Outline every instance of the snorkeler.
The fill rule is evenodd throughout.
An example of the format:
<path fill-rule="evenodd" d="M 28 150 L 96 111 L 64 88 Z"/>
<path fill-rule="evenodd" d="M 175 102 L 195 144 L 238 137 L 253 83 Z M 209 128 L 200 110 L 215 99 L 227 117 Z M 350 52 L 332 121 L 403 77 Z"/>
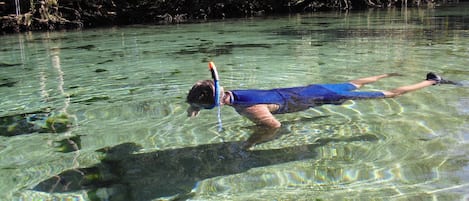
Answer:
<path fill-rule="evenodd" d="M 261 133 L 270 133 L 269 136 L 273 136 L 276 130 L 281 127 L 281 123 L 272 115 L 302 111 L 312 107 L 320 106 L 326 104 L 330 104 L 339 105 L 348 100 L 391 98 L 430 86 L 438 84 L 457 84 L 453 82 L 445 80 L 433 73 L 428 73 L 425 80 L 418 83 L 385 91 L 354 91 L 367 84 L 372 83 L 384 78 L 401 75 L 397 73 L 392 73 L 357 79 L 345 83 L 329 84 L 314 84 L 306 86 L 286 88 L 279 88 L 267 90 L 254 89 L 225 91 L 218 85 L 218 75 L 215 70 L 211 66 L 213 80 L 204 80 L 196 82 L 188 93 L 186 101 L 190 106 L 187 111 L 189 117 L 197 116 L 201 109 L 211 109 L 216 106 L 227 105 L 231 106 L 241 115 L 246 117 L 256 124 Z M 260 141 L 266 141 L 257 139 L 247 146 L 249 147 Z M 262 138 L 265 136 L 257 136 L 257 138 Z M 209 66 L 213 65 L 212 61 Z"/>

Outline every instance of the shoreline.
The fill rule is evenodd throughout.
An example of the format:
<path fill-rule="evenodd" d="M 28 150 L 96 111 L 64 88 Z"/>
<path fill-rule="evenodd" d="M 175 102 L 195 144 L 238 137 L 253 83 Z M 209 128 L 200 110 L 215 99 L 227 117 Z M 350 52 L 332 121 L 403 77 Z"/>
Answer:
<path fill-rule="evenodd" d="M 324 11 L 333 11 L 344 12 L 377 8 L 378 9 L 412 7 L 429 8 L 458 3 L 459 1 L 442 4 L 438 1 L 414 4 L 405 5 L 400 1 L 378 1 L 383 3 L 377 4 L 370 0 L 357 1 L 345 0 L 336 1 L 298 0 L 264 1 L 259 0 L 249 1 L 226 1 L 226 3 L 218 3 L 210 1 L 199 1 L 195 3 L 187 1 L 165 1 L 161 0 L 151 2 L 146 0 L 130 3 L 121 0 L 99 1 L 79 1 L 65 0 L 58 2 L 57 0 L 25 1 L 17 5 L 11 0 L 7 3 L 0 0 L 0 23 L 2 28 L 1 35 L 33 31 L 48 31 L 82 29 L 140 24 L 149 24 L 153 25 L 170 24 L 202 23 L 214 20 L 233 19 L 247 17 L 258 17 L 288 14 L 308 13 Z"/>

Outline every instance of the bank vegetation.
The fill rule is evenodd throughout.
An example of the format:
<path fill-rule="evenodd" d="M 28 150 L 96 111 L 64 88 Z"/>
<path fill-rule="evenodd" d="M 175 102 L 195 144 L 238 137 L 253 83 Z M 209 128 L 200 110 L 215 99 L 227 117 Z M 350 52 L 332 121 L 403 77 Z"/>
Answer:
<path fill-rule="evenodd" d="M 433 7 L 449 3 L 455 3 L 459 1 L 437 0 L 0 0 L 1 33 L 9 33 L 36 30 L 79 29 L 83 28 L 118 25 L 141 24 L 186 23 L 217 19 L 260 16 L 276 14 L 311 12 L 334 10 L 345 12 L 351 10 L 360 10 L 372 8 L 411 7 Z"/>

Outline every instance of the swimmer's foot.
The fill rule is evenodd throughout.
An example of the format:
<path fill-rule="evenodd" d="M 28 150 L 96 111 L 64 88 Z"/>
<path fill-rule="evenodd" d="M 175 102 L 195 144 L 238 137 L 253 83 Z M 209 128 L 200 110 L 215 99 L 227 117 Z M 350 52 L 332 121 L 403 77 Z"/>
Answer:
<path fill-rule="evenodd" d="M 431 80 L 436 81 L 434 85 L 441 84 L 448 84 L 459 85 L 458 83 L 448 80 L 443 79 L 442 77 L 432 72 L 429 72 L 426 76 L 426 80 Z"/>

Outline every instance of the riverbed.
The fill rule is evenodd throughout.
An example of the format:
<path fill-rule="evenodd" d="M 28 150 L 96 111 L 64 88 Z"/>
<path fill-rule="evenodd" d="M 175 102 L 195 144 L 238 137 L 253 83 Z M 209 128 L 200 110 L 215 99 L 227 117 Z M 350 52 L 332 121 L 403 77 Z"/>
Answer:
<path fill-rule="evenodd" d="M 0 43 L 0 112 L 2 131 L 0 138 L 0 200 L 158 200 L 162 199 L 201 200 L 364 200 L 372 198 L 379 200 L 467 200 L 469 196 L 469 91 L 468 87 L 469 39 L 469 4 L 457 4 L 433 9 L 400 9 L 315 13 L 236 19 L 190 24 L 168 25 L 139 25 L 71 31 L 39 32 L 2 36 Z M 404 76 L 386 78 L 360 89 L 364 91 L 386 90 L 423 81 L 427 72 L 434 72 L 448 79 L 458 81 L 460 85 L 436 85 L 392 99 L 362 100 L 348 101 L 341 105 L 326 105 L 295 113 L 275 116 L 283 123 L 278 137 L 244 151 L 242 145 L 253 133 L 253 123 L 239 115 L 229 106 L 222 107 L 221 117 L 223 129 L 219 130 L 216 110 L 202 111 L 197 118 L 187 118 L 185 98 L 194 81 L 211 78 L 208 68 L 208 61 L 214 61 L 219 71 L 221 85 L 226 89 L 265 89 L 306 85 L 314 83 L 339 83 L 362 77 L 395 72 Z"/>

